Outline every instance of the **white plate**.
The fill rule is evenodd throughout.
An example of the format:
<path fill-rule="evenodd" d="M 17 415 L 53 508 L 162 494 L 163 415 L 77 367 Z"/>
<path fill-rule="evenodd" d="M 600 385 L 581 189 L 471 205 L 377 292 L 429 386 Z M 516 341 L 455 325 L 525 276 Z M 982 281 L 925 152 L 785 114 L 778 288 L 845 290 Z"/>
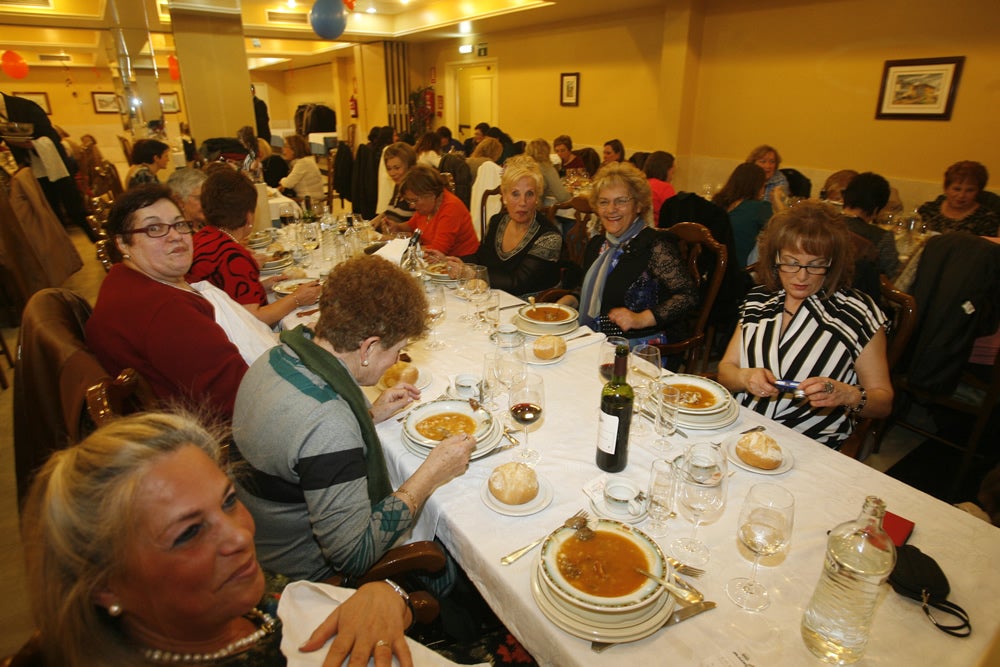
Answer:
<path fill-rule="evenodd" d="M 692 415 L 678 414 L 678 418 L 677 425 L 685 430 L 717 430 L 730 426 L 739 419 L 740 411 L 740 405 L 735 401 L 731 401 L 729 408 L 715 419 L 709 420 L 701 420 L 691 419 Z"/>
<path fill-rule="evenodd" d="M 548 330 L 562 326 L 570 322 L 577 321 L 579 317 L 579 313 L 574 308 L 564 305 L 556 303 L 539 303 L 534 306 L 527 304 L 520 307 L 517 314 L 527 324 Z M 563 319 L 553 322 L 535 320 L 527 316 L 534 308 L 550 308 L 562 311 L 567 316 Z"/>
<path fill-rule="evenodd" d="M 533 597 L 544 615 L 558 627 L 571 635 L 584 639 L 594 641 L 621 643 L 635 641 L 650 636 L 659 630 L 673 611 L 674 605 L 669 602 L 664 603 L 661 609 L 647 620 L 637 625 L 619 629 L 597 627 L 570 615 L 550 602 L 542 590 L 537 567 L 531 571 L 531 588 Z"/>
<path fill-rule="evenodd" d="M 489 454 L 503 442 L 505 441 L 502 430 L 498 429 L 494 435 L 491 435 L 477 442 L 477 447 L 471 455 L 469 460 L 476 460 L 484 457 Z M 427 458 L 432 448 L 426 447 L 414 442 L 403 433 L 401 439 L 405 449 L 420 458 Z"/>
<path fill-rule="evenodd" d="M 433 376 L 430 371 L 414 365 L 418 371 L 418 377 L 414 385 L 419 390 L 425 389 L 430 385 L 433 380 Z M 377 385 L 377 389 L 384 391 L 390 387 L 385 386 L 381 379 Z"/>
<path fill-rule="evenodd" d="M 575 605 L 597 611 L 622 612 L 651 604 L 659 597 L 665 594 L 664 589 L 654 581 L 647 579 L 635 590 L 625 595 L 610 597 L 589 594 L 577 588 L 567 581 L 557 566 L 558 554 L 563 543 L 575 535 L 575 529 L 564 526 L 552 532 L 540 546 L 540 569 L 546 585 L 558 595 Z M 598 519 L 595 526 L 592 520 L 589 526 L 596 532 L 608 532 L 625 538 L 640 549 L 644 556 L 647 570 L 658 576 L 664 576 L 668 571 L 663 553 L 655 541 L 640 530 L 616 520 Z"/>
<path fill-rule="evenodd" d="M 434 264 L 429 265 L 424 271 L 425 274 L 432 279 L 441 280 L 452 280 L 448 274 L 446 263 L 439 263 L 443 265 L 440 270 L 432 270 L 431 268 Z"/>
<path fill-rule="evenodd" d="M 720 384 L 714 381 L 700 376 L 683 374 L 674 374 L 661 377 L 661 382 L 665 384 L 685 384 L 693 386 L 712 395 L 716 400 L 713 405 L 703 408 L 692 408 L 679 404 L 678 411 L 682 413 L 701 415 L 719 412 L 727 408 L 728 404 L 732 402 L 731 394 Z"/>
<path fill-rule="evenodd" d="M 538 512 L 545 508 L 552 502 L 554 495 L 552 485 L 543 476 L 537 475 L 539 490 L 535 498 L 528 502 L 520 505 L 512 505 L 500 502 L 489 492 L 489 480 L 484 481 L 481 490 L 481 498 L 486 506 L 497 513 L 509 516 L 527 516 Z"/>
<path fill-rule="evenodd" d="M 316 282 L 316 278 L 299 278 L 282 281 L 274 285 L 272 289 L 276 294 L 288 295 L 291 294 L 302 285 L 314 283 Z"/>
<path fill-rule="evenodd" d="M 477 410 L 473 410 L 468 400 L 448 399 L 441 399 L 424 403 L 411 410 L 404 420 L 403 430 L 409 439 L 425 446 L 434 446 L 440 441 L 422 436 L 415 428 L 416 424 L 425 419 L 439 414 L 452 412 L 462 414 L 473 418 L 476 423 L 476 430 L 473 435 L 479 440 L 485 438 L 495 427 L 494 420 L 491 414 L 481 407 Z"/>
<path fill-rule="evenodd" d="M 548 334 L 557 335 L 565 335 L 575 332 L 579 327 L 577 320 L 572 320 L 566 323 L 555 326 L 539 326 L 525 320 L 518 315 L 514 315 L 510 321 L 517 329 L 523 333 L 534 336 L 539 336 Z"/>
<path fill-rule="evenodd" d="M 531 350 L 526 348 L 525 351 L 525 362 L 530 365 L 539 366 L 544 366 L 556 364 L 562 361 L 566 357 L 566 353 L 565 353 L 559 357 L 551 359 L 541 359 L 535 356 Z"/>
<path fill-rule="evenodd" d="M 603 497 L 596 500 L 590 497 L 590 503 L 595 514 L 602 518 L 633 524 L 637 524 L 643 521 L 647 516 L 647 511 L 644 505 L 642 512 L 638 515 L 632 515 L 627 510 L 621 511 L 609 507 Z"/>
<path fill-rule="evenodd" d="M 782 446 L 782 463 L 776 468 L 769 470 L 758 468 L 746 463 L 736 454 L 735 449 L 737 443 L 742 434 L 735 434 L 728 437 L 722 442 L 729 461 L 740 468 L 753 473 L 765 475 L 778 475 L 788 471 L 794 466 L 794 458 L 790 450 Z"/>

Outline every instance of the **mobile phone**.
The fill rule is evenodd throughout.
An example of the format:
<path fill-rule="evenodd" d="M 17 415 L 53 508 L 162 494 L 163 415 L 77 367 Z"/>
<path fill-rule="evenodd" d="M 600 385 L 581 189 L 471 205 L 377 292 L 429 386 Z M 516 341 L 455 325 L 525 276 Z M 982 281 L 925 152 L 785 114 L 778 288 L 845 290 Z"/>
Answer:
<path fill-rule="evenodd" d="M 788 393 L 793 393 L 795 398 L 805 398 L 805 392 L 797 388 L 799 387 L 799 381 L 791 380 L 779 379 L 774 382 L 775 386 L 779 388 L 782 391 Z"/>

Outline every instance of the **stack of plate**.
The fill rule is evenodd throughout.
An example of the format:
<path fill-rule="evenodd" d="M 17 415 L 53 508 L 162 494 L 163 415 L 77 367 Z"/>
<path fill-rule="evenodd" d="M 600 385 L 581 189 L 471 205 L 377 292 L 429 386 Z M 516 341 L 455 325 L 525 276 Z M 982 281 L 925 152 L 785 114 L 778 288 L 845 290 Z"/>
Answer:
<path fill-rule="evenodd" d="M 285 251 L 273 260 L 265 261 L 261 269 L 262 273 L 275 273 L 293 264 L 293 258 L 291 252 Z"/>
<path fill-rule="evenodd" d="M 564 542 L 575 535 L 576 530 L 564 526 L 556 530 L 543 542 L 537 566 L 531 573 L 532 594 L 542 613 L 557 626 L 575 636 L 594 641 L 611 642 L 630 642 L 651 635 L 660 628 L 673 611 L 674 601 L 657 582 L 647 579 L 635 590 L 617 597 L 601 597 L 587 593 L 577 588 L 564 577 L 557 566 L 559 551 Z M 606 531 L 625 538 L 637 546 L 646 558 L 645 569 L 659 576 L 669 576 L 669 572 L 662 552 L 655 541 L 637 529 L 617 521 L 602 519 L 596 522 L 590 521 L 590 527 L 596 531 Z"/>
<path fill-rule="evenodd" d="M 663 376 L 660 381 L 665 384 L 679 385 L 682 396 L 682 403 L 678 408 L 677 425 L 685 428 L 700 430 L 713 430 L 726 427 L 737 421 L 739 414 L 739 405 L 722 385 L 701 376 L 682 374 Z M 694 407 L 683 402 L 685 392 L 692 398 L 701 398 L 703 403 L 710 403 L 701 407 Z"/>
<path fill-rule="evenodd" d="M 266 248 L 272 241 L 272 237 L 270 232 L 265 230 L 260 230 L 250 235 L 247 239 L 246 244 L 249 248 L 254 249 Z"/>
<path fill-rule="evenodd" d="M 511 321 L 514 326 L 523 333 L 534 336 L 548 335 L 565 335 L 573 332 L 579 328 L 578 321 L 578 312 L 569 306 L 553 303 L 541 303 L 533 306 L 529 304 L 521 307 Z"/>
<path fill-rule="evenodd" d="M 430 452 L 440 441 L 424 436 L 417 431 L 416 425 L 427 418 L 445 413 L 459 413 L 470 417 L 476 422 L 476 429 L 473 435 L 478 443 L 470 458 L 475 459 L 485 456 L 498 446 L 503 439 L 503 427 L 499 420 L 495 420 L 490 413 L 482 408 L 473 409 L 468 400 L 450 399 L 440 399 L 422 404 L 410 411 L 403 423 L 402 441 L 407 450 L 425 459 Z"/>
<path fill-rule="evenodd" d="M 446 264 L 442 263 L 435 263 L 427 266 L 424 271 L 425 275 L 432 281 L 444 284 L 456 284 L 457 281 L 449 277 Z"/>

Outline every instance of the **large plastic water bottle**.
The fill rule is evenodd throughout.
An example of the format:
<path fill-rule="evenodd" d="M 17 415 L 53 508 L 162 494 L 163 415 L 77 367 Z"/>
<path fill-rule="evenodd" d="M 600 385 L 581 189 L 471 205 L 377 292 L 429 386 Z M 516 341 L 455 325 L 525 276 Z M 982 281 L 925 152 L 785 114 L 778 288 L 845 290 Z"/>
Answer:
<path fill-rule="evenodd" d="M 872 620 L 886 581 L 895 564 L 895 547 L 882 526 L 885 509 L 884 501 L 874 496 L 868 496 L 857 520 L 838 525 L 829 535 L 824 568 L 811 600 L 803 616 L 801 630 L 804 641 L 811 651 L 826 662 L 837 664 L 849 664 L 858 661 L 863 655 L 869 639 Z"/>

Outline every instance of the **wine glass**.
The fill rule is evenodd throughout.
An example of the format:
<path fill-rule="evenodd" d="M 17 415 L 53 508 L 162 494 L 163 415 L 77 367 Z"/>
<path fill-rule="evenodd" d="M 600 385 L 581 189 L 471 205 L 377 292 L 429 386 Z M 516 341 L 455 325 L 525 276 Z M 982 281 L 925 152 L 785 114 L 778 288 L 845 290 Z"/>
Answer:
<path fill-rule="evenodd" d="M 629 367 L 631 382 L 635 396 L 634 407 L 635 416 L 632 421 L 631 434 L 640 437 L 646 436 L 649 430 L 644 419 L 640 418 L 644 409 L 649 410 L 648 402 L 653 384 L 660 377 L 661 369 L 661 359 L 659 349 L 652 345 L 642 344 L 636 346 L 630 353 L 630 362 Z"/>
<path fill-rule="evenodd" d="M 295 220 L 295 210 L 292 204 L 286 203 L 279 206 L 279 220 L 282 228 L 286 228 L 290 225 L 294 224 Z"/>
<path fill-rule="evenodd" d="M 498 378 L 499 374 L 497 370 L 501 356 L 499 353 L 485 353 L 482 377 L 481 392 L 481 401 L 483 406 L 489 411 L 494 411 L 498 409 L 496 398 L 500 388 L 501 384 Z"/>
<path fill-rule="evenodd" d="M 490 290 L 489 276 L 487 267 L 478 265 L 469 265 L 473 267 L 474 274 L 468 281 L 466 285 L 466 290 L 470 301 L 473 305 L 475 309 L 475 313 L 471 319 L 475 323 L 473 328 L 477 330 L 482 330 L 486 329 L 486 324 L 479 316 L 481 305 L 487 297 Z"/>
<path fill-rule="evenodd" d="M 727 594 L 734 603 L 747 610 L 758 611 L 767 607 L 770 601 L 766 587 L 756 581 L 758 563 L 761 556 L 775 554 L 786 547 L 791 535 L 794 513 L 794 496 L 780 485 L 759 482 L 750 488 L 743 504 L 737 526 L 738 538 L 754 555 L 751 577 L 739 577 L 731 579 L 726 586 Z"/>
<path fill-rule="evenodd" d="M 428 318 L 430 321 L 430 334 L 429 339 L 425 346 L 429 350 L 437 350 L 442 349 L 446 346 L 437 335 L 437 325 L 445 316 L 446 309 L 444 288 L 440 283 L 428 282 L 425 286 L 425 293 L 428 303 Z"/>
<path fill-rule="evenodd" d="M 523 345 L 507 348 L 498 348 L 498 358 L 494 370 L 494 375 L 498 381 L 505 389 L 509 393 L 516 383 L 523 381 L 527 371 L 524 355 Z"/>
<path fill-rule="evenodd" d="M 648 492 L 648 511 L 649 523 L 644 530 L 653 537 L 663 537 L 667 531 L 666 523 L 671 517 L 675 499 L 675 474 L 673 462 L 663 459 L 657 459 L 652 462 Z"/>
<path fill-rule="evenodd" d="M 604 383 L 610 382 L 614 366 L 615 352 L 619 345 L 628 345 L 628 340 L 622 337 L 616 336 L 609 336 L 601 345 L 599 353 L 599 361 L 598 370 L 603 384 Z"/>
<path fill-rule="evenodd" d="M 654 427 L 658 437 L 654 444 L 655 450 L 663 454 L 667 453 L 672 444 L 669 439 L 676 431 L 678 408 L 681 396 L 679 389 L 675 386 L 658 380 L 653 383 L 650 396 L 655 418 Z"/>
<path fill-rule="evenodd" d="M 696 536 L 698 527 L 706 517 L 721 512 L 725 505 L 727 486 L 727 464 L 722 448 L 710 443 L 696 443 L 689 448 L 684 457 L 678 460 L 680 467 L 677 477 L 677 498 L 679 506 L 692 516 L 693 522 L 691 537 L 674 539 L 670 546 L 671 553 L 678 560 L 697 567 L 707 564 L 710 558 L 710 551 Z"/>
<path fill-rule="evenodd" d="M 528 444 L 529 427 L 537 421 L 542 415 L 544 403 L 544 384 L 541 376 L 533 373 L 526 373 L 523 378 L 511 387 L 509 399 L 509 411 L 513 420 L 522 426 L 524 434 L 522 446 L 515 450 L 514 459 L 529 465 L 535 465 L 540 458 L 540 453 L 536 450 L 531 449 Z"/>
<path fill-rule="evenodd" d="M 455 296 L 460 299 L 469 300 L 469 295 L 467 287 L 469 280 L 474 278 L 476 273 L 474 264 L 462 264 L 459 268 L 456 277 L 456 283 Z M 469 322 L 473 321 L 473 316 L 470 312 L 471 308 L 466 308 L 466 312 L 458 318 L 462 321 Z"/>
<path fill-rule="evenodd" d="M 490 333 L 495 332 L 498 326 L 500 318 L 499 301 L 499 292 L 496 290 L 490 290 L 482 305 L 482 319 L 486 324 Z"/>

